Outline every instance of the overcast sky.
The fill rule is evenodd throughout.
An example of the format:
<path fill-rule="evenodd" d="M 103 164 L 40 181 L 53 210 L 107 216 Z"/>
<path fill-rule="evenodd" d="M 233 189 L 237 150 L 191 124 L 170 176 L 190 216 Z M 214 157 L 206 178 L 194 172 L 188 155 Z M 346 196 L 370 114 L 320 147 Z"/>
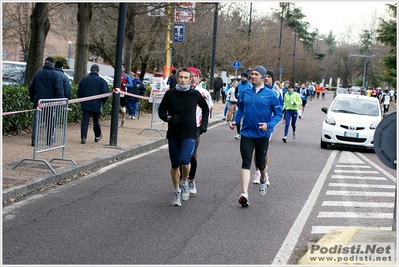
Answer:
<path fill-rule="evenodd" d="M 367 29 L 374 26 L 379 17 L 389 18 L 386 5 L 388 3 L 392 4 L 396 2 L 392 1 L 296 1 L 295 6 L 301 8 L 302 12 L 306 17 L 304 20 L 310 23 L 311 29 L 318 28 L 320 34 L 328 35 L 329 31 L 332 30 L 335 35 L 346 35 L 349 27 L 352 28 L 353 35 L 358 35 L 361 29 Z M 253 2 L 253 11 L 256 6 L 260 6 L 260 10 L 271 11 L 272 8 L 279 9 L 278 2 L 270 1 L 260 1 L 258 2 Z"/>

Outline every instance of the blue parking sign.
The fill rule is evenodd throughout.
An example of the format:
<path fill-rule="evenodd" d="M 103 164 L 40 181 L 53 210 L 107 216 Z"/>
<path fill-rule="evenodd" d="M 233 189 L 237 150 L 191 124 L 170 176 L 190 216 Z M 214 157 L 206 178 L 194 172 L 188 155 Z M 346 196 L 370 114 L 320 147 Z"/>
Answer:
<path fill-rule="evenodd" d="M 240 67 L 241 66 L 239 61 L 234 61 L 232 65 L 234 67 L 232 68 L 239 69 Z"/>

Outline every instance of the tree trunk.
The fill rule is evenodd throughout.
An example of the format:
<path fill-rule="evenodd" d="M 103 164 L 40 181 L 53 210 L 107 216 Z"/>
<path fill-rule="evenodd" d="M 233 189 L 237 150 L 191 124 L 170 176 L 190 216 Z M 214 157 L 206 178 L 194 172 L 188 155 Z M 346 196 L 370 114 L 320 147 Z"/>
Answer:
<path fill-rule="evenodd" d="M 123 63 L 125 64 L 126 68 L 126 72 L 130 75 L 132 63 L 133 46 L 133 42 L 135 33 L 134 25 L 135 13 L 136 6 L 135 8 L 135 3 L 128 3 L 127 6 L 126 18 L 127 18 L 126 22 L 124 43 Z"/>
<path fill-rule="evenodd" d="M 76 50 L 74 68 L 74 83 L 78 84 L 83 77 L 87 75 L 87 67 L 89 43 L 89 29 L 92 16 L 92 3 L 78 3 L 78 10 L 77 17 L 78 27 L 76 39 Z"/>
<path fill-rule="evenodd" d="M 48 32 L 50 28 L 50 22 L 48 18 L 48 3 L 36 3 L 32 9 L 31 20 L 31 30 L 29 48 L 29 53 L 24 83 L 25 85 L 29 85 L 31 81 L 36 73 L 43 65 L 44 53 L 45 42 Z"/>

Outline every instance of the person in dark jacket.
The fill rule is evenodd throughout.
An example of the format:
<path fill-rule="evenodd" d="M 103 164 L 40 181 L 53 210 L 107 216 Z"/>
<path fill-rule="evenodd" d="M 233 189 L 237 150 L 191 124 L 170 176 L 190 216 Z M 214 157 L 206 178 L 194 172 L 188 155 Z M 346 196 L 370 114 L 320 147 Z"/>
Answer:
<path fill-rule="evenodd" d="M 126 92 L 137 95 L 144 96 L 146 89 L 144 83 L 140 81 L 139 75 L 136 71 L 136 73 L 133 73 L 133 87 L 128 87 Z M 129 115 L 128 118 L 135 119 L 136 119 L 136 113 L 138 109 L 139 105 L 140 98 L 133 97 L 131 96 L 127 96 L 127 106 Z"/>
<path fill-rule="evenodd" d="M 46 57 L 43 68 L 38 71 L 37 72 L 31 82 L 29 88 L 30 100 L 33 104 L 34 109 L 36 109 L 40 99 L 64 98 L 65 94 L 63 88 L 61 77 L 58 72 L 54 71 L 54 59 L 51 57 Z M 37 110 L 35 110 L 34 115 L 34 120 L 32 129 L 31 144 L 34 147 L 36 140 L 36 127 L 38 116 Z M 52 129 L 52 127 L 48 127 L 48 129 Z"/>
<path fill-rule="evenodd" d="M 93 129 L 95 136 L 94 142 L 98 142 L 102 137 L 101 126 L 99 121 L 101 114 L 103 106 L 107 102 L 108 97 L 107 97 L 80 102 L 82 112 L 81 129 L 81 143 L 85 145 L 87 137 L 90 115 L 93 119 Z M 81 80 L 78 86 L 77 93 L 77 97 L 81 98 L 99 95 L 108 93 L 109 89 L 107 83 L 104 79 L 99 76 L 99 67 L 97 64 L 93 64 L 90 69 L 91 72 Z"/>
<path fill-rule="evenodd" d="M 215 78 L 213 86 L 213 99 L 214 103 L 219 101 L 220 97 L 220 91 L 223 87 L 223 78 L 222 80 L 221 76 L 219 76 Z"/>
<path fill-rule="evenodd" d="M 174 189 L 174 195 L 172 203 L 173 206 L 181 206 L 181 199 L 186 202 L 189 198 L 188 177 L 190 169 L 190 160 L 194 151 L 196 140 L 200 134 L 205 133 L 207 129 L 209 113 L 209 107 L 202 95 L 198 90 L 190 89 L 191 73 L 188 69 L 184 68 L 177 71 L 177 82 L 176 89 L 170 89 L 165 92 L 158 109 L 158 114 L 159 118 L 168 123 L 168 128 L 166 137 L 168 140 L 169 155 L 171 163 L 171 168 L 170 173 L 172 178 Z M 197 113 L 197 105 L 202 109 L 202 120 L 198 132 L 196 115 Z M 180 189 L 180 166 L 182 170 L 182 189 Z"/>
<path fill-rule="evenodd" d="M 170 76 L 169 77 L 167 81 L 167 85 L 169 85 L 169 88 L 167 89 L 175 89 L 176 87 L 177 82 L 176 71 L 174 68 L 172 71 L 172 75 Z"/>
<path fill-rule="evenodd" d="M 61 60 L 58 60 L 55 64 L 54 70 L 60 73 L 61 78 L 63 86 L 65 96 L 64 97 L 68 99 L 71 99 L 71 90 L 70 83 L 68 78 L 65 74 L 63 70 L 63 64 Z"/>

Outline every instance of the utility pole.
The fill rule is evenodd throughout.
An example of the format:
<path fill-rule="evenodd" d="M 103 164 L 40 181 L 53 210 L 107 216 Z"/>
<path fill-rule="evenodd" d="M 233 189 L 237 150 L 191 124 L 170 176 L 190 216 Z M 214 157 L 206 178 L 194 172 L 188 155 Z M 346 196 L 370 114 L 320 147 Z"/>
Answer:
<path fill-rule="evenodd" d="M 281 51 L 282 33 L 284 11 L 284 8 L 285 6 L 283 2 L 282 9 L 282 10 L 280 18 L 280 34 L 279 38 L 278 55 L 278 66 L 277 70 L 279 73 L 279 80 L 281 84 L 282 77 L 282 73 L 280 72 L 281 62 Z"/>
<path fill-rule="evenodd" d="M 349 54 L 350 57 L 363 57 L 364 59 L 363 74 L 362 85 L 363 89 L 365 87 L 366 77 L 367 61 L 368 58 L 371 57 L 375 57 L 375 55 L 369 55 L 371 56 L 363 55 L 353 54 Z"/>
<path fill-rule="evenodd" d="M 168 1 L 167 6 L 167 19 L 168 23 L 167 26 L 167 30 L 166 49 L 166 70 L 163 76 L 165 78 L 170 75 L 171 57 L 171 46 L 170 48 L 171 40 L 170 35 L 172 26 L 171 25 L 171 5 Z"/>
<path fill-rule="evenodd" d="M 215 67 L 216 49 L 217 34 L 218 16 L 218 2 L 215 3 L 214 20 L 213 36 L 212 53 L 211 63 L 210 80 L 210 89 L 215 89 L 213 88 L 214 78 Z"/>

